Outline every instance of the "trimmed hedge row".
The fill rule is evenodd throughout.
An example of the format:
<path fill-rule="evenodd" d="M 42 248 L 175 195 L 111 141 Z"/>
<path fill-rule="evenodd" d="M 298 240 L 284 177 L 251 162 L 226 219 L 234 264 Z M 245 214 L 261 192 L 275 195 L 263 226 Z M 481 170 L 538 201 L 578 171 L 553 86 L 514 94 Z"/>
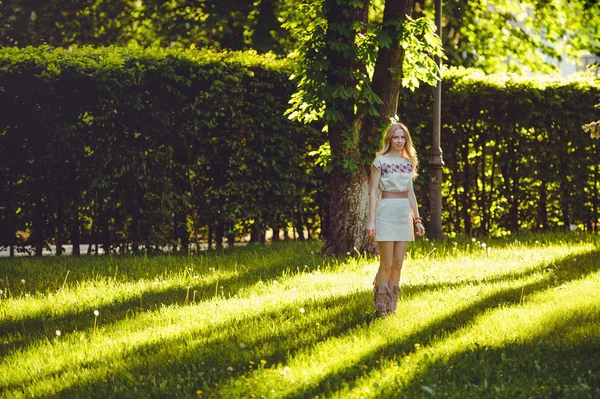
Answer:
<path fill-rule="evenodd" d="M 14 246 L 25 242 L 14 234 L 19 231 L 27 232 L 26 244 L 35 245 L 38 254 L 48 242 L 57 244 L 59 254 L 63 244 L 101 243 L 106 251 L 119 245 L 136 251 L 142 246 L 146 249 L 167 245 L 187 249 L 190 237 L 215 238 L 219 245 L 225 235 L 232 240 L 250 231 L 256 240 L 263 239 L 266 226 L 277 229 L 295 223 L 301 232 L 307 224 L 317 224 L 319 216 L 310 194 L 317 186 L 311 160 L 306 154 L 321 144 L 319 130 L 288 120 L 283 114 L 293 87 L 285 62 L 251 53 L 219 53 L 192 51 L 142 50 L 126 48 L 82 48 L 72 52 L 61 49 L 28 47 L 23 49 L 5 48 L 0 50 L 0 220 L 0 246 Z"/>
<path fill-rule="evenodd" d="M 600 201 L 600 154 L 597 141 L 581 129 L 583 124 L 599 118 L 599 110 L 594 107 L 600 95 L 600 82 L 590 76 L 575 76 L 568 79 L 526 78 L 490 75 L 470 70 L 452 70 L 444 74 L 442 100 L 442 149 L 444 153 L 443 220 L 445 232 L 477 235 L 500 234 L 526 229 L 530 230 L 562 228 L 578 225 L 597 232 Z M 418 137 L 421 156 L 425 156 L 432 129 L 432 96 L 429 89 L 422 89 L 415 93 L 406 93 L 400 104 L 399 113 Z M 426 199 L 427 178 L 422 178 L 423 195 Z"/>
<path fill-rule="evenodd" d="M 308 153 L 318 148 L 325 138 L 319 129 L 289 121 L 283 114 L 294 88 L 286 62 L 250 53 L 215 53 L 204 51 L 141 50 L 124 48 L 83 48 L 73 51 L 45 48 L 0 48 L 0 210 L 0 246 L 16 248 L 25 244 L 34 245 L 38 254 L 47 243 L 64 244 L 100 243 L 107 252 L 117 246 L 134 251 L 168 245 L 184 249 L 198 237 L 219 242 L 227 235 L 231 242 L 249 232 L 255 240 L 262 240 L 267 227 L 277 230 L 292 224 L 300 231 L 318 232 L 326 223 L 328 182 Z M 600 177 L 598 144 L 580 126 L 599 117 L 596 105 L 600 92 L 598 81 L 582 77 L 565 80 L 545 80 L 485 75 L 472 71 L 459 70 L 444 73 L 442 107 L 442 147 L 444 151 L 444 231 L 448 234 L 498 234 L 527 229 L 552 229 L 581 223 L 591 230 L 598 219 Z M 398 113 L 411 130 L 424 165 L 430 140 L 432 98 L 430 89 L 424 87 L 416 92 L 405 92 Z M 428 218 L 428 177 L 424 168 L 417 184 L 423 214 Z"/>

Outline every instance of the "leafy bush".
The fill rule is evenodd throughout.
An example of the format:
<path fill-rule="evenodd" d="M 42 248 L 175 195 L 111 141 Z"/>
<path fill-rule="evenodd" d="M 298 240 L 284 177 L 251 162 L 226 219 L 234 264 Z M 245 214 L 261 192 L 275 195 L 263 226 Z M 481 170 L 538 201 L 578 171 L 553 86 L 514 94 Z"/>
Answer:
<path fill-rule="evenodd" d="M 1 245 L 16 245 L 15 231 L 30 232 L 27 243 L 36 245 L 39 253 L 44 244 L 52 240 L 60 247 L 65 243 L 101 242 L 106 250 L 117 244 L 132 244 L 134 252 L 141 244 L 147 248 L 172 244 L 187 247 L 190 234 L 196 237 L 209 225 L 219 244 L 224 234 L 234 239 L 254 226 L 257 240 L 266 228 L 286 226 L 295 213 L 304 213 L 303 223 L 315 217 L 307 192 L 316 184 L 308 152 L 321 144 L 314 128 L 287 120 L 283 114 L 293 87 L 285 61 L 249 53 L 217 53 L 206 51 L 142 50 L 127 48 L 84 48 L 73 51 L 44 47 L 23 49 L 5 48 L 0 51 L 0 100 L 4 111 L 0 117 L 0 172 L 3 176 L 0 203 L 2 230 Z"/>
<path fill-rule="evenodd" d="M 444 230 L 449 233 L 486 234 L 498 234 L 525 229 L 567 228 L 572 224 L 583 224 L 592 230 L 598 221 L 599 206 L 600 155 L 595 141 L 582 130 L 582 124 L 598 118 L 598 110 L 593 107 L 600 93 L 600 83 L 589 76 L 576 76 L 566 79 L 530 78 L 502 75 L 488 75 L 475 71 L 462 69 L 446 71 L 442 87 L 442 148 L 445 162 L 443 188 L 444 206 Z M 401 100 L 399 114 L 413 131 L 418 142 L 421 156 L 426 156 L 432 129 L 432 97 L 429 88 L 423 88 L 415 93 L 408 94 Z M 423 197 L 427 198 L 425 176 L 421 182 Z"/>

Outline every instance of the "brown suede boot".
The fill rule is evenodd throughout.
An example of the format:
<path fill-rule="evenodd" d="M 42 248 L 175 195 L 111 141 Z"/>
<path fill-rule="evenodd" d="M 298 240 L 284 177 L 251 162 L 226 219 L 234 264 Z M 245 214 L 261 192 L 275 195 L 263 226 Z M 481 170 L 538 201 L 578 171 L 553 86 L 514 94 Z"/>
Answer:
<path fill-rule="evenodd" d="M 398 283 L 392 282 L 393 283 L 389 283 L 389 296 L 388 313 L 395 313 L 397 309 L 397 304 L 399 296 L 399 294 L 401 291 Z"/>
<path fill-rule="evenodd" d="M 387 315 L 389 306 L 389 288 L 386 282 L 383 284 L 375 285 L 373 290 L 374 292 L 374 305 L 376 314 L 379 318 Z"/>

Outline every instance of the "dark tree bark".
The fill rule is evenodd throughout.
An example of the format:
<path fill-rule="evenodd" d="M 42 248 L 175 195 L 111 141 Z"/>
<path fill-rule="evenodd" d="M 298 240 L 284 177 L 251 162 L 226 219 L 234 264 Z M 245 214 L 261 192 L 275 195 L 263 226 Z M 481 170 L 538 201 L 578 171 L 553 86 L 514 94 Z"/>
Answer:
<path fill-rule="evenodd" d="M 461 148 L 461 156 L 463 165 L 462 182 L 463 189 L 461 205 L 462 216 L 464 223 L 464 230 L 465 234 L 470 235 L 472 231 L 472 227 L 469 213 L 470 205 L 469 195 L 470 183 L 470 173 L 468 157 L 469 151 L 469 144 L 467 139 L 463 144 Z"/>
<path fill-rule="evenodd" d="M 371 84 L 372 91 L 383 101 L 378 107 L 379 117 L 375 118 L 364 115 L 355 115 L 355 99 L 337 99 L 326 104 L 328 110 L 334 110 L 343 116 L 340 122 L 329 124 L 329 141 L 334 159 L 347 158 L 355 160 L 360 166 L 351 172 L 338 165 L 332 173 L 328 237 L 324 252 L 334 254 L 374 252 L 376 247 L 365 229 L 368 215 L 370 160 L 374 157 L 376 148 L 379 143 L 383 126 L 388 123 L 390 117 L 396 114 L 401 84 L 404 49 L 398 45 L 397 24 L 388 24 L 389 21 L 406 20 L 406 15 L 413 16 L 414 0 L 386 0 L 383 24 L 383 30 L 393 39 L 390 48 L 380 48 Z M 354 35 L 345 35 L 338 30 L 331 28 L 349 22 L 367 24 L 368 18 L 369 0 L 363 0 L 363 7 L 338 6 L 336 0 L 326 0 L 324 4 L 329 27 L 326 39 L 327 43 L 342 43 L 351 47 L 356 39 Z M 330 48 L 327 56 L 332 65 L 327 75 L 328 83 L 332 86 L 356 87 L 357 81 L 353 70 L 364 70 L 365 66 L 358 64 L 357 58 L 350 58 L 342 51 L 336 51 Z M 354 135 L 357 145 L 350 148 L 345 141 Z"/>

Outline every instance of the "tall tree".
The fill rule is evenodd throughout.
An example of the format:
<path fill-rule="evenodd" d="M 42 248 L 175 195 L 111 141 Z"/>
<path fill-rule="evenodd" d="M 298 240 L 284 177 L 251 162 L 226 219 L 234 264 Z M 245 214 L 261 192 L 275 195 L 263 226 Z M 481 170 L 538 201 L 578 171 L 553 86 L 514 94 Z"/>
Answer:
<path fill-rule="evenodd" d="M 301 43 L 298 52 L 298 90 L 292 98 L 291 116 L 306 121 L 323 117 L 329 140 L 332 185 L 330 203 L 330 229 L 325 250 L 330 253 L 371 252 L 374 246 L 364 230 L 367 216 L 369 165 L 381 137 L 382 129 L 396 112 L 398 97 L 402 86 L 414 88 L 423 80 L 434 84 L 439 73 L 432 57 L 443 53 L 432 22 L 424 17 L 413 21 L 414 0 L 386 0 L 383 18 L 378 24 L 371 24 L 368 17 L 370 0 L 326 0 L 322 2 L 306 0 L 298 9 L 310 18 L 309 29 L 301 31 L 295 26 L 288 26 Z"/>

